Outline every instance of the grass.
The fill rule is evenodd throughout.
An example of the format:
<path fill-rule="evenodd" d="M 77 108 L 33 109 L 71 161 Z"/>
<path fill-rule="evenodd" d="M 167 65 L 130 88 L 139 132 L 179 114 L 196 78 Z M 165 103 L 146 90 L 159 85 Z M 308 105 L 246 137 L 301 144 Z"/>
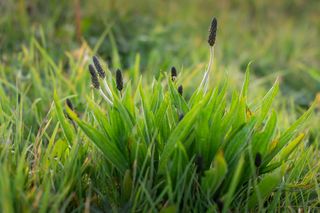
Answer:
<path fill-rule="evenodd" d="M 5 31 L 1 33 L 0 95 L 0 208 L 2 212 L 39 211 L 97 212 L 104 211 L 172 212 L 259 211 L 296 211 L 300 208 L 309 211 L 318 211 L 320 198 L 319 179 L 319 97 L 315 96 L 319 89 L 319 71 L 317 41 L 319 32 L 316 27 L 318 1 L 312 1 L 307 5 L 299 1 L 292 2 L 283 1 L 270 5 L 263 1 L 254 4 L 233 2 L 229 4 L 215 3 L 214 7 L 206 1 L 184 1 L 184 4 L 155 2 L 151 5 L 138 2 L 125 4 L 99 1 L 81 4 L 81 35 L 79 40 L 75 22 L 76 2 L 50 3 L 54 10 L 50 11 L 39 1 L 28 2 L 23 1 L 3 3 L 0 25 Z M 112 107 L 90 84 L 89 66 L 93 55 L 98 55 L 112 93 Z M 212 13 L 218 17 L 218 28 L 214 62 L 207 91 L 200 86 L 209 56 L 208 45 L 205 37 Z M 120 76 L 116 77 L 116 68 L 121 68 L 123 79 L 123 90 L 119 91 Z M 173 81 L 169 71 L 173 65 L 179 74 Z"/>

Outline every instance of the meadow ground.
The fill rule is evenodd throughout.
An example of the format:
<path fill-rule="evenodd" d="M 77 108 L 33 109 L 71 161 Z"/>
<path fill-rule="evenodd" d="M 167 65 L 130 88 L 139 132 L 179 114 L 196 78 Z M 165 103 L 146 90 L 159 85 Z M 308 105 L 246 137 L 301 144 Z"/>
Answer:
<path fill-rule="evenodd" d="M 72 1 L 6 0 L 0 3 L 0 212 L 192 212 L 279 211 L 297 212 L 303 210 L 313 212 L 320 211 L 320 145 L 320 60 L 320 0 L 245 1 L 233 0 L 223 1 L 193 0 L 159 1 L 137 0 L 133 1 L 115 0 Z M 214 58 L 207 89 L 201 84 L 210 56 L 207 31 L 213 16 L 218 22 L 216 41 L 214 45 Z M 106 75 L 99 73 L 99 63 L 91 58 L 96 55 Z M 88 64 L 92 64 L 90 74 Z"/>

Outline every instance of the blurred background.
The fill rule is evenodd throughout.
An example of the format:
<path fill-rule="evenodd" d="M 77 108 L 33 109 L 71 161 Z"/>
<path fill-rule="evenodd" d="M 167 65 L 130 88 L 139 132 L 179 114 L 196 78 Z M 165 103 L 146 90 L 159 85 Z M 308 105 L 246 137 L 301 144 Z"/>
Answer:
<path fill-rule="evenodd" d="M 43 46 L 54 61 L 63 61 L 64 68 L 69 66 L 66 52 L 75 52 L 84 45 L 94 48 L 98 43 L 100 48 L 94 49 L 100 57 L 107 61 L 110 67 L 121 66 L 124 70 L 134 66 L 136 55 L 140 53 L 141 72 L 151 76 L 158 76 L 163 71 L 169 70 L 173 64 L 180 70 L 196 68 L 201 63 L 204 67 L 208 59 L 208 52 L 207 37 L 208 27 L 213 16 L 218 19 L 218 27 L 216 49 L 216 66 L 228 72 L 235 82 L 242 82 L 237 78 L 244 70 L 249 61 L 253 61 L 253 74 L 264 82 L 263 86 L 270 87 L 276 76 L 281 76 L 281 88 L 284 95 L 292 97 L 300 106 L 307 106 L 320 89 L 320 0 L 283 0 L 277 1 L 263 0 L 259 1 L 249 0 L 245 1 L 235 0 L 212 1 L 206 0 L 133 0 L 129 1 L 119 0 L 71 0 L 67 1 L 55 0 L 48 1 L 36 0 L 0 0 L 0 59 L 3 64 L 11 67 L 15 65 L 24 46 L 28 46 L 31 39 L 35 39 Z M 115 62 L 114 51 L 120 55 Z"/>

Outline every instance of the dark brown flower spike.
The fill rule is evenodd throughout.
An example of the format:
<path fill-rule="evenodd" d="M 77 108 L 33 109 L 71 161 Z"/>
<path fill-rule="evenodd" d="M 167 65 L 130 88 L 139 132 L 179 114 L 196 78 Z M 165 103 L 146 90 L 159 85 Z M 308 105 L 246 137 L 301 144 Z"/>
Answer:
<path fill-rule="evenodd" d="M 102 67 L 99 61 L 97 56 L 93 56 L 93 62 L 96 69 L 99 75 L 102 79 L 104 79 L 106 75 L 105 72 Z"/>
<path fill-rule="evenodd" d="M 116 74 L 116 85 L 118 90 L 121 91 L 123 88 L 123 79 L 122 74 L 120 70 L 121 69 L 117 69 Z"/>
<path fill-rule="evenodd" d="M 183 95 L 183 86 L 181 84 L 178 88 L 178 91 L 180 95 Z"/>
<path fill-rule="evenodd" d="M 177 71 L 175 67 L 173 66 L 171 69 L 171 77 L 172 81 L 175 81 L 177 77 Z"/>
<path fill-rule="evenodd" d="M 92 64 L 90 64 L 89 67 L 89 71 L 91 75 L 91 81 L 94 88 L 99 89 L 100 87 L 100 85 L 97 74 Z"/>
<path fill-rule="evenodd" d="M 74 108 L 72 103 L 70 99 L 67 98 L 66 101 L 67 106 L 73 111 L 74 111 Z"/>
<path fill-rule="evenodd" d="M 216 18 L 213 18 L 211 22 L 210 29 L 209 28 L 209 33 L 208 42 L 210 46 L 214 46 L 216 39 L 217 23 L 217 22 Z"/>

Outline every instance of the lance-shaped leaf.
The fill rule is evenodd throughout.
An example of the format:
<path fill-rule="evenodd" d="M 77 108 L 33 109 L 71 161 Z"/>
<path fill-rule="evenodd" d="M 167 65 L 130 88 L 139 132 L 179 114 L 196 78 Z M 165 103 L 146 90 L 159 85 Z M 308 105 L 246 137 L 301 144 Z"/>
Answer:
<path fill-rule="evenodd" d="M 201 188 L 205 193 L 208 197 L 212 197 L 218 188 L 221 184 L 225 177 L 228 169 L 227 164 L 224 158 L 223 153 L 222 151 L 219 151 L 215 157 L 213 164 L 213 167 L 207 170 L 201 180 Z"/>
<path fill-rule="evenodd" d="M 159 168 L 160 172 L 164 172 L 169 158 L 173 151 L 178 140 L 179 141 L 183 141 L 189 135 L 190 131 L 194 124 L 194 122 L 197 117 L 203 106 L 208 100 L 208 96 L 198 104 L 191 109 L 179 123 L 176 127 L 172 132 L 164 148 L 160 157 L 160 164 Z"/>
<path fill-rule="evenodd" d="M 58 96 L 55 90 L 54 95 L 54 100 L 56 112 L 57 116 L 62 128 L 63 132 L 66 137 L 67 140 L 70 146 L 72 144 L 74 137 L 74 133 L 71 124 L 69 123 L 64 115 L 62 107 Z M 72 111 L 71 108 L 70 110 Z"/>
<path fill-rule="evenodd" d="M 123 174 L 124 174 L 126 170 L 128 167 L 128 162 L 121 151 L 117 148 L 116 144 L 115 144 L 110 141 L 108 141 L 106 136 L 91 125 L 88 124 L 80 120 L 77 116 L 71 109 L 67 107 L 66 110 L 68 114 L 78 125 L 82 130 L 91 140 L 99 149 L 104 155 L 109 162 Z"/>
<path fill-rule="evenodd" d="M 275 189 L 280 184 L 282 175 L 280 170 L 278 170 L 265 176 L 263 178 L 258 184 L 255 189 L 255 190 L 251 196 L 249 198 L 248 203 L 248 207 L 251 208 L 253 208 L 258 204 L 259 200 L 261 204 Z"/>

